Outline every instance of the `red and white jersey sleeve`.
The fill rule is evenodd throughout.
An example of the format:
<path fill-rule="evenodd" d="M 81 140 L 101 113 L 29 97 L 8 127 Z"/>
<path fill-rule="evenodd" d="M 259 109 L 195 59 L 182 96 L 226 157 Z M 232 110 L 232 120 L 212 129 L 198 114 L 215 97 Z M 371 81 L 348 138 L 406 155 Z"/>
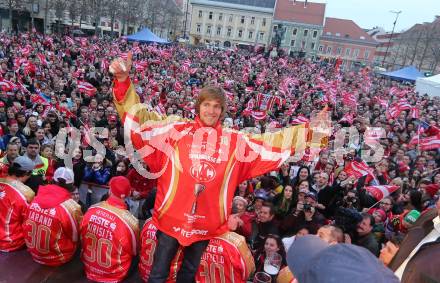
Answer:
<path fill-rule="evenodd" d="M 205 252 L 202 256 L 202 259 L 196 275 L 196 283 L 222 282 L 247 282 L 249 277 L 255 270 L 254 260 L 250 251 L 247 245 L 244 237 L 233 232 L 228 232 L 218 237 L 211 239 L 209 244 Z"/>
<path fill-rule="evenodd" d="M 25 220 L 29 204 L 31 202 L 35 195 L 33 191 L 22 183 L 18 181 L 7 179 L 0 179 L 0 251 L 7 252 L 16 250 L 22 247 L 25 243 L 23 230 L 22 226 Z"/>
<path fill-rule="evenodd" d="M 91 207 L 84 216 L 81 225 L 80 231 L 82 247 L 81 255 L 81 259 L 84 264 L 85 272 L 88 279 L 100 282 L 119 282 L 123 280 L 128 273 L 133 257 L 137 252 L 137 244 L 139 233 L 139 227 L 138 220 L 126 210 L 112 205 L 105 201 Z"/>
<path fill-rule="evenodd" d="M 139 266 L 139 272 L 142 279 L 147 282 L 150 274 L 157 245 L 157 240 L 156 235 L 157 229 L 153 222 L 151 218 L 146 220 L 141 233 L 141 246 Z M 177 274 L 179 268 L 183 259 L 182 254 L 182 250 L 183 249 L 179 248 L 177 253 L 170 266 L 170 273 L 166 283 L 172 283 L 176 282 Z"/>
<path fill-rule="evenodd" d="M 25 239 L 27 248 L 35 261 L 41 264 L 52 266 L 59 266 L 71 260 L 77 249 L 79 240 L 79 225 L 82 217 L 81 206 L 72 199 L 68 199 L 57 206 L 52 208 L 47 208 L 43 209 L 37 201 L 32 202 L 29 208 L 26 220 L 23 227 L 25 234 Z"/>

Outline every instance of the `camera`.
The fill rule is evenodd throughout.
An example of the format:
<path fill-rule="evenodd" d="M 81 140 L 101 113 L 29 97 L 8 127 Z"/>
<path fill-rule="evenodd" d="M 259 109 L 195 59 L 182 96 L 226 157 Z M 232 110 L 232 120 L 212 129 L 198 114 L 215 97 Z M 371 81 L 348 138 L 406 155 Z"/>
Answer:
<path fill-rule="evenodd" d="M 303 206 L 304 211 L 311 211 L 312 210 L 312 206 L 309 204 L 305 203 Z"/>

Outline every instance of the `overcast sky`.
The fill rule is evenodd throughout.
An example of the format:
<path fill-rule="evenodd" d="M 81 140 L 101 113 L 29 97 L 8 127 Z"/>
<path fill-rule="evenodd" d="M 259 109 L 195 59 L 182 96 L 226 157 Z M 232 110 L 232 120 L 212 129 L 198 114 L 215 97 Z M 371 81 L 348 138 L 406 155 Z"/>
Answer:
<path fill-rule="evenodd" d="M 380 26 L 391 32 L 396 15 L 390 12 L 389 10 L 402 11 L 398 18 L 395 31 L 400 31 L 409 28 L 417 23 L 432 22 L 436 15 L 440 15 L 440 0 L 311 0 L 311 2 L 316 2 L 327 3 L 326 8 L 326 17 L 332 17 L 350 19 L 363 28 L 371 28 L 375 26 Z"/>

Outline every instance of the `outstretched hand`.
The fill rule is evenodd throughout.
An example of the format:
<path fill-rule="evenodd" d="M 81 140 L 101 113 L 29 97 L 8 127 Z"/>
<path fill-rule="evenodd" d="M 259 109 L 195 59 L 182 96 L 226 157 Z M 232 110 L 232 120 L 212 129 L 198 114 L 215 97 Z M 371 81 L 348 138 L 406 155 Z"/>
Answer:
<path fill-rule="evenodd" d="M 111 66 L 110 64 L 109 70 L 115 77 L 118 81 L 122 82 L 126 80 L 129 75 L 130 69 L 131 71 L 132 61 L 132 53 L 130 50 L 127 55 L 127 60 L 121 59 L 123 58 L 118 58 L 112 61 Z"/>

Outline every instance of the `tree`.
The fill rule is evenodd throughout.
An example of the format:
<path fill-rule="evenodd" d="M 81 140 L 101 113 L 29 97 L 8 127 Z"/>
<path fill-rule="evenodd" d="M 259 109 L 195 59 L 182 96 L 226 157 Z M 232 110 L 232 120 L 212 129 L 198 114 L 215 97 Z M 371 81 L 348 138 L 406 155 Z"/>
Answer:
<path fill-rule="evenodd" d="M 80 5 L 81 3 L 77 1 L 70 1 L 67 8 L 69 13 L 69 16 L 71 20 L 71 26 L 73 27 L 75 19 L 79 16 L 79 11 Z"/>
<path fill-rule="evenodd" d="M 107 15 L 110 19 L 111 23 L 111 31 L 113 34 L 115 22 L 117 18 L 117 16 L 121 13 L 121 9 L 122 5 L 121 6 L 121 1 L 117 0 L 107 0 L 105 3 L 106 10 L 105 11 L 106 17 Z"/>
<path fill-rule="evenodd" d="M 52 5 L 55 11 L 55 15 L 57 19 L 57 32 L 60 32 L 60 25 L 64 17 L 64 13 L 66 9 L 67 5 L 65 1 L 63 0 L 53 0 L 53 5 Z"/>

